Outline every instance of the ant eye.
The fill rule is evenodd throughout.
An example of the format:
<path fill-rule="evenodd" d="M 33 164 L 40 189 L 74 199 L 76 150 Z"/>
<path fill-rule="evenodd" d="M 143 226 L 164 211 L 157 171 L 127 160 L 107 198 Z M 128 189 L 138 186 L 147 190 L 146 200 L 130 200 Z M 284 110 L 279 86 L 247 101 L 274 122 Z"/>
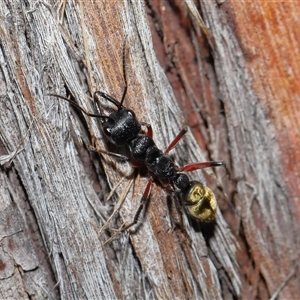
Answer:
<path fill-rule="evenodd" d="M 111 135 L 111 128 L 107 127 L 103 127 L 104 134 L 108 137 L 112 136 Z"/>
<path fill-rule="evenodd" d="M 133 117 L 135 118 L 136 116 L 134 112 L 131 110 L 129 109 L 127 110 L 128 114 L 129 114 Z"/>

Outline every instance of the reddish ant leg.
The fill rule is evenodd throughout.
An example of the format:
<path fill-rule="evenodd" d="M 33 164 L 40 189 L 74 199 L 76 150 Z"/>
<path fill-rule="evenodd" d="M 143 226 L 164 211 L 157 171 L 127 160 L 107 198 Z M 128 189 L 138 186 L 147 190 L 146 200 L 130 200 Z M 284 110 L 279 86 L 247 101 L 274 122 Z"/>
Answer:
<path fill-rule="evenodd" d="M 183 215 L 184 207 L 182 200 L 176 193 L 173 188 L 170 184 L 168 184 L 164 186 L 164 188 L 175 200 L 175 207 L 179 215 L 179 223 L 175 222 L 173 226 L 172 224 L 172 231 L 173 231 L 177 228 L 179 228 L 186 238 L 190 244 L 192 243 L 191 239 L 188 234 L 184 225 L 183 219 Z"/>
<path fill-rule="evenodd" d="M 180 132 L 169 145 L 165 151 L 164 154 L 168 154 L 178 143 L 183 136 L 184 136 L 187 131 L 186 129 L 182 129 Z"/>
<path fill-rule="evenodd" d="M 140 122 L 141 125 L 146 126 L 147 130 L 147 131 L 146 135 L 152 139 L 153 137 L 153 132 L 151 124 L 144 122 Z"/>
<path fill-rule="evenodd" d="M 133 167 L 135 168 L 139 168 L 143 166 L 144 164 L 140 162 L 136 161 L 132 159 L 127 160 L 129 161 L 132 166 Z"/>
<path fill-rule="evenodd" d="M 149 198 L 149 197 L 151 190 L 151 186 L 153 182 L 153 178 L 151 177 L 150 177 L 147 184 L 144 192 L 140 201 L 140 205 L 136 212 L 134 217 L 133 222 L 127 225 L 123 228 L 120 230 L 124 231 L 128 230 L 128 229 L 136 224 L 137 224 L 138 221 L 142 211 Z"/>
<path fill-rule="evenodd" d="M 207 162 L 199 162 L 188 164 L 182 167 L 178 168 L 178 172 L 191 172 L 200 169 L 208 168 L 213 167 L 219 166 L 223 166 L 226 164 L 222 161 L 211 161 Z"/>

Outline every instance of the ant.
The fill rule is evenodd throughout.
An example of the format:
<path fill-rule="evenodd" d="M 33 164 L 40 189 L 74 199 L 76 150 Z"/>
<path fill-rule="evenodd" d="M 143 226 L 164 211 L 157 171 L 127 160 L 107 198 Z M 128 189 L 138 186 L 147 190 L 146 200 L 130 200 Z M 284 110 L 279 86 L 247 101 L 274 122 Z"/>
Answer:
<path fill-rule="evenodd" d="M 122 97 L 120 101 L 105 93 L 100 91 L 96 91 L 93 98 L 99 112 L 101 112 L 100 96 L 116 106 L 116 110 L 107 116 L 99 114 L 90 113 L 70 99 L 54 94 L 49 95 L 66 100 L 81 111 L 88 116 L 99 118 L 105 135 L 110 142 L 117 146 L 128 146 L 131 158 L 124 157 L 134 166 L 139 167 L 146 166 L 147 170 L 150 175 L 141 199 L 140 204 L 131 223 L 122 227 L 121 231 L 125 231 L 137 223 L 150 194 L 151 188 L 154 178 L 158 179 L 165 189 L 173 191 L 177 189 L 180 194 L 180 205 L 182 208 L 182 201 L 191 216 L 203 222 L 210 222 L 214 220 L 217 208 L 217 204 L 215 196 L 211 189 L 204 185 L 199 181 L 190 181 L 188 177 L 185 173 L 201 169 L 225 165 L 224 161 L 218 161 L 196 162 L 180 167 L 176 166 L 171 158 L 168 154 L 178 143 L 187 131 L 186 129 L 181 130 L 164 152 L 157 147 L 153 139 L 153 133 L 151 125 L 147 123 L 139 121 L 134 112 L 123 105 L 127 91 L 127 84 L 125 68 L 125 53 L 123 46 L 123 73 L 125 85 Z M 146 126 L 148 132 L 142 133 L 142 126 Z M 123 156 L 108 152 L 118 158 Z"/>

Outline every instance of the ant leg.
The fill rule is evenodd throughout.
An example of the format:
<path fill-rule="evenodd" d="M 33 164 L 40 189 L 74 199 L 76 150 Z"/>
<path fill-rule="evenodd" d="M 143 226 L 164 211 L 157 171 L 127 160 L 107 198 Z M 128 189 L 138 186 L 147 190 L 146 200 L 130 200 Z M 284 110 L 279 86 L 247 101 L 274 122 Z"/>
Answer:
<path fill-rule="evenodd" d="M 111 152 L 104 150 L 100 149 L 90 146 L 89 148 L 90 150 L 98 153 L 102 153 L 107 155 L 110 156 L 115 157 L 115 158 L 120 160 L 121 161 L 129 162 L 133 168 L 139 168 L 143 166 L 144 164 L 140 162 L 136 161 L 131 158 L 128 157 L 124 155 L 113 152 Z"/>
<path fill-rule="evenodd" d="M 129 161 L 130 163 L 130 158 L 124 155 L 118 153 L 112 152 L 97 148 L 97 147 L 90 146 L 89 149 L 90 150 L 94 152 L 106 154 L 106 155 L 114 157 L 117 159 L 121 160 L 122 161 Z"/>
<path fill-rule="evenodd" d="M 182 167 L 178 168 L 177 172 L 191 172 L 200 169 L 208 168 L 212 167 L 221 166 L 225 166 L 226 169 L 226 167 L 225 163 L 222 161 L 210 161 L 206 162 L 199 162 L 188 164 Z"/>
<path fill-rule="evenodd" d="M 164 188 L 167 192 L 172 198 L 175 198 L 175 205 L 176 209 L 179 214 L 180 218 L 180 223 L 179 225 L 181 229 L 184 229 L 183 220 L 183 205 L 181 199 L 179 198 L 174 190 L 170 184 L 167 184 Z M 175 226 L 172 227 L 176 227 L 176 224 Z"/>
<path fill-rule="evenodd" d="M 146 126 L 147 130 L 147 131 L 146 135 L 152 139 L 153 137 L 153 132 L 151 124 L 144 122 L 140 122 L 141 125 Z"/>
<path fill-rule="evenodd" d="M 183 136 L 184 136 L 187 131 L 187 129 L 182 129 L 180 132 L 169 145 L 165 151 L 164 154 L 168 154 L 178 143 Z"/>
<path fill-rule="evenodd" d="M 138 209 L 135 214 L 133 221 L 129 224 L 122 228 L 121 227 L 121 231 L 125 231 L 136 224 L 137 224 L 139 218 L 144 207 L 147 202 L 151 190 L 151 186 L 154 178 L 150 177 L 147 184 L 144 192 L 140 201 L 140 205 Z"/>
<path fill-rule="evenodd" d="M 172 231 L 176 230 L 176 228 L 179 228 L 190 244 L 192 243 L 191 239 L 188 234 L 184 225 L 183 218 L 184 205 L 181 198 L 179 197 L 178 196 L 170 184 L 169 184 L 164 187 L 173 199 L 175 198 L 175 207 L 179 215 L 179 223 L 177 222 L 174 223 L 174 225 L 172 225 Z"/>
<path fill-rule="evenodd" d="M 187 232 L 186 227 L 184 225 L 183 219 L 183 215 L 184 207 L 181 199 L 176 195 L 175 196 L 175 206 L 180 216 L 180 222 L 177 226 L 179 225 L 179 227 L 181 231 L 187 240 L 190 245 L 192 244 L 192 241 L 190 237 Z"/>
<path fill-rule="evenodd" d="M 124 161 L 128 162 L 135 168 L 139 168 L 143 166 L 144 164 L 140 162 L 133 160 L 133 159 L 121 154 L 113 152 L 105 151 L 107 150 L 100 149 L 96 147 L 90 146 L 89 148 L 90 150 L 98 153 L 105 154 L 109 156 L 116 157 L 114 158 L 121 160 L 119 161 Z"/>

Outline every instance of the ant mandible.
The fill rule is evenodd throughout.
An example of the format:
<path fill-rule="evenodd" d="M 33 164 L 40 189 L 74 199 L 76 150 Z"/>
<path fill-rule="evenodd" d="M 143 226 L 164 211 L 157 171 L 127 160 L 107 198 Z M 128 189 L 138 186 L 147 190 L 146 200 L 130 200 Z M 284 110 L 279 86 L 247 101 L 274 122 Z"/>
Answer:
<path fill-rule="evenodd" d="M 225 165 L 223 161 L 218 161 L 196 162 L 180 167 L 176 166 L 171 158 L 168 154 L 177 144 L 187 131 L 185 128 L 177 135 L 164 152 L 157 147 L 153 139 L 153 133 L 151 125 L 147 123 L 139 121 L 133 111 L 123 106 L 123 104 L 127 91 L 127 82 L 125 68 L 125 42 L 124 40 L 123 53 L 123 73 L 125 85 L 122 97 L 120 101 L 103 92 L 96 91 L 93 97 L 100 113 L 101 111 L 100 96 L 113 104 L 118 108 L 108 116 L 90 113 L 76 103 L 69 99 L 55 94 L 50 95 L 66 100 L 76 107 L 88 116 L 99 118 L 101 122 L 104 134 L 111 143 L 117 146 L 128 146 L 131 157 L 129 160 L 133 166 L 146 166 L 150 175 L 144 192 L 140 201 L 140 205 L 135 214 L 133 221 L 121 229 L 123 231 L 128 229 L 137 223 L 149 196 L 154 178 L 158 179 L 164 187 L 174 190 L 175 186 L 179 191 L 181 200 L 184 204 L 189 214 L 196 219 L 205 222 L 210 222 L 214 220 L 217 208 L 217 204 L 215 196 L 211 189 L 206 186 L 199 181 L 190 181 L 188 177 L 185 173 L 201 169 Z M 142 133 L 142 125 L 147 127 L 147 133 Z"/>

